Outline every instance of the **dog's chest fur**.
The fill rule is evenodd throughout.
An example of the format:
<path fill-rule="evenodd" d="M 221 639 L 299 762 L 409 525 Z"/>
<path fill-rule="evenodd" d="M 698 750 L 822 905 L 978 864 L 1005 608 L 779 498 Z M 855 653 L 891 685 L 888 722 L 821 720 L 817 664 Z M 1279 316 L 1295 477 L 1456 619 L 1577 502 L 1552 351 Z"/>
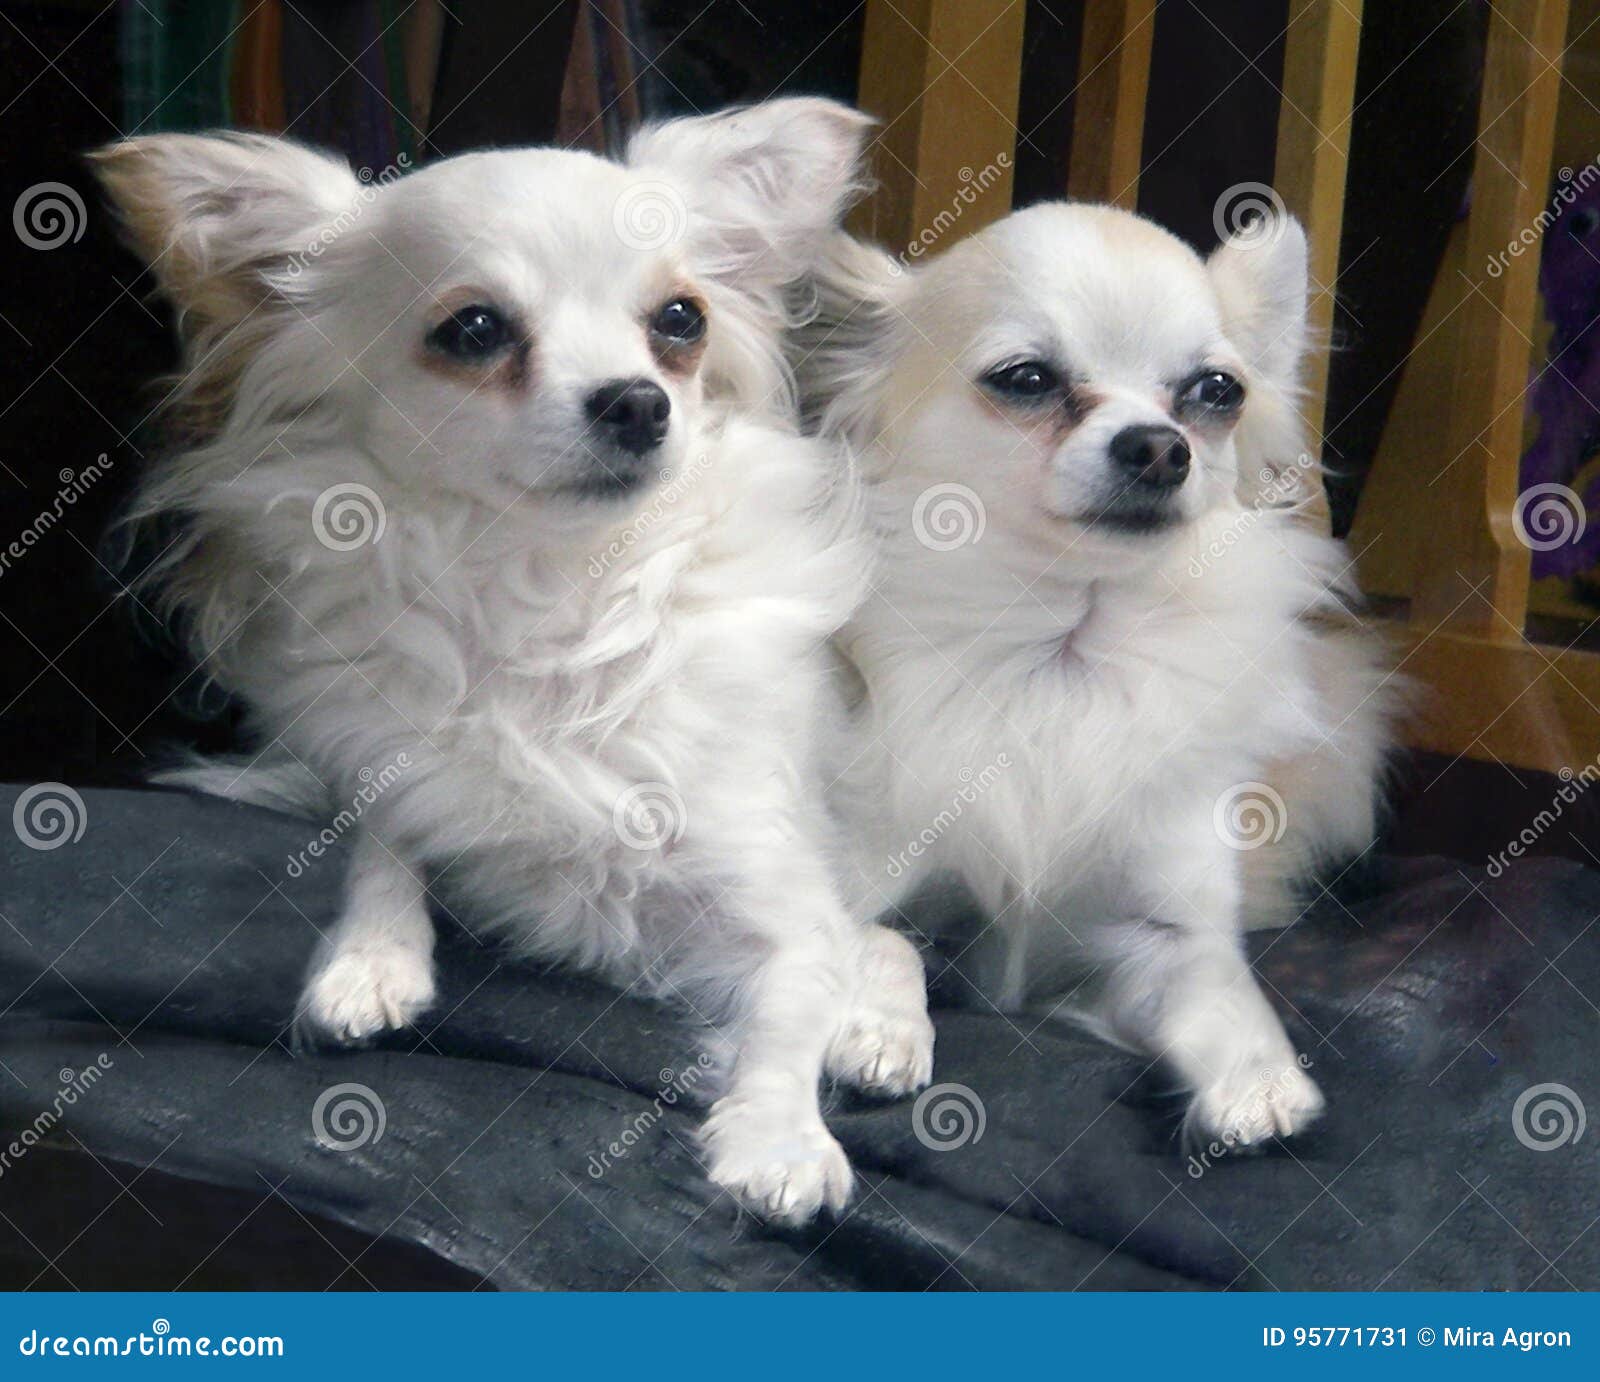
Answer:
<path fill-rule="evenodd" d="M 403 753 L 410 763 L 377 804 L 389 826 L 479 924 L 509 928 L 522 947 L 598 965 L 646 963 L 660 944 L 640 932 L 654 910 L 681 929 L 684 907 L 660 905 L 664 894 L 701 898 L 716 891 L 738 849 L 771 848 L 794 830 L 795 783 L 805 781 L 822 677 L 818 648 L 859 597 L 867 566 L 848 502 L 832 503 L 829 453 L 814 443 L 749 423 L 727 422 L 693 446 L 682 473 L 582 541 L 553 542 L 546 528 L 520 536 L 507 520 L 460 556 L 450 515 L 391 510 L 388 531 L 362 571 L 330 561 L 283 581 L 285 600 L 313 618 L 316 634 L 293 637 L 293 657 L 241 661 L 270 672 L 252 697 L 302 760 L 348 777 L 358 763 L 377 770 Z M 284 638 L 300 617 L 281 613 L 267 643 Z"/>
<path fill-rule="evenodd" d="M 984 557 L 981 543 L 969 552 L 920 553 L 886 561 L 884 581 L 856 621 L 850 646 L 870 685 L 867 734 L 877 750 L 855 772 L 857 790 L 873 778 L 894 802 L 893 821 L 879 840 L 878 873 L 960 870 L 994 909 L 1022 890 L 1054 894 L 1122 892 L 1127 874 L 1209 824 L 1210 805 L 1229 787 L 1261 776 L 1269 762 L 1317 742 L 1302 613 L 1320 601 L 1327 557 L 1276 516 L 1219 516 L 1238 537 L 1214 561 L 1191 565 L 1213 540 L 1207 526 L 1149 566 L 1081 582 L 1049 573 L 1030 584 Z M 951 562 L 935 579 L 925 564 Z"/>

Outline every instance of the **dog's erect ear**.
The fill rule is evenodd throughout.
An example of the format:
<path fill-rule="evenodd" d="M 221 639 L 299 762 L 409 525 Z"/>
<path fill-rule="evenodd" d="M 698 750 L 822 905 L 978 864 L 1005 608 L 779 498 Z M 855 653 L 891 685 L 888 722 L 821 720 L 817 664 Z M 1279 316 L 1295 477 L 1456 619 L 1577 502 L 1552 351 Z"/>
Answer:
<path fill-rule="evenodd" d="M 1285 215 L 1261 218 L 1225 241 L 1210 257 L 1207 267 L 1222 305 L 1225 331 L 1258 376 L 1282 389 L 1291 390 L 1297 385 L 1301 361 L 1306 349 L 1307 241 L 1297 220 Z"/>
<path fill-rule="evenodd" d="M 871 118 L 838 102 L 819 98 L 784 98 L 704 117 L 685 118 L 642 129 L 629 145 L 626 163 L 641 172 L 660 168 L 685 197 L 699 270 L 738 288 L 760 293 L 796 279 L 807 269 L 825 235 L 864 187 L 860 156 Z"/>
<path fill-rule="evenodd" d="M 902 295 L 911 280 L 888 253 L 838 230 L 826 237 L 817 260 L 800 291 L 804 304 L 789 335 L 791 362 L 800 385 L 803 419 L 809 427 L 841 435 L 862 446 L 874 435 L 886 385 L 903 337 Z"/>
<path fill-rule="evenodd" d="M 91 156 L 96 172 L 122 222 L 127 241 L 152 270 L 189 330 L 229 326 L 254 310 L 271 290 L 273 279 L 292 275 L 318 231 L 353 206 L 362 186 L 343 162 L 286 140 L 255 134 L 196 135 L 168 134 L 134 138 L 105 147 Z"/>

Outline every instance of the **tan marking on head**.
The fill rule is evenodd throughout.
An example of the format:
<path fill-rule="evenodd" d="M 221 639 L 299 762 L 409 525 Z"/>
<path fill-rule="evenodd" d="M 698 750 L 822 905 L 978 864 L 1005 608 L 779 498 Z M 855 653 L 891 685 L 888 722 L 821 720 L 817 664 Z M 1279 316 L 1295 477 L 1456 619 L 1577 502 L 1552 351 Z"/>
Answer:
<path fill-rule="evenodd" d="M 474 392 L 487 390 L 512 395 L 526 391 L 536 372 L 532 342 L 524 336 L 515 340 L 509 348 L 480 364 L 455 359 L 423 343 L 415 354 L 416 361 L 427 372 Z"/>
<path fill-rule="evenodd" d="M 509 395 L 524 392 L 535 377 L 536 365 L 532 332 L 513 314 L 503 313 L 518 331 L 509 348 L 480 363 L 457 360 L 430 346 L 426 340 L 438 326 L 460 311 L 473 306 L 494 307 L 499 295 L 468 285 L 456 287 L 436 296 L 415 359 L 425 371 L 471 391 L 490 390 Z"/>
<path fill-rule="evenodd" d="M 665 373 L 677 378 L 687 378 L 695 373 L 705 352 L 711 329 L 710 313 L 704 297 L 693 288 L 679 285 L 662 295 L 656 307 L 651 309 L 651 317 L 661 306 L 680 299 L 687 300 L 700 310 L 705 319 L 705 328 L 698 340 L 687 344 L 676 344 L 658 336 L 650 329 L 648 316 L 645 322 L 645 331 L 652 354 Z"/>
<path fill-rule="evenodd" d="M 981 406 L 992 416 L 1043 445 L 1053 448 L 1059 446 L 1104 399 L 1082 387 L 1069 385 L 1066 396 L 1045 404 L 1010 401 L 981 386 L 977 388 Z"/>

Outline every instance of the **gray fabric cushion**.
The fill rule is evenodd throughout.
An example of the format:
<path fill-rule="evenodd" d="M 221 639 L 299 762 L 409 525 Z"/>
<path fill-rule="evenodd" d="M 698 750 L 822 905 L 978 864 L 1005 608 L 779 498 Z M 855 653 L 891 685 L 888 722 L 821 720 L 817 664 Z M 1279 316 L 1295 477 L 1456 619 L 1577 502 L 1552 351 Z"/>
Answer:
<path fill-rule="evenodd" d="M 692 1098 L 655 1102 L 701 1051 L 701 1033 L 673 1012 L 575 976 L 510 963 L 448 920 L 441 922 L 441 999 L 422 1025 L 360 1052 L 293 1052 L 288 1022 L 312 945 L 337 908 L 342 860 L 337 849 L 293 878 L 285 866 L 314 833 L 303 821 L 168 791 L 85 790 L 82 838 L 42 851 L 1 827 L 0 1032 L 4 1124 L 20 1130 L 54 1099 L 62 1072 L 110 1062 L 62 1121 L 97 1156 L 213 1184 L 258 1188 L 264 1180 L 295 1205 L 368 1233 L 402 1236 L 502 1287 L 743 1289 L 892 1288 L 1600 1288 L 1600 1233 L 1588 1234 L 1600 1157 L 1594 1135 L 1537 1151 L 1538 1127 L 1519 1138 L 1512 1111 L 1530 1086 L 1557 1083 L 1597 1108 L 1600 876 L 1567 861 L 1526 861 L 1496 881 L 1443 860 L 1387 860 L 1364 896 L 1327 900 L 1288 932 L 1252 938 L 1260 972 L 1331 1103 L 1312 1132 L 1263 1155 L 1189 1159 L 1176 1134 L 1181 1105 L 1143 1061 L 1053 1022 L 940 1009 L 937 1080 L 983 1117 L 981 1135 L 962 1138 L 960 1121 L 930 1124 L 928 1107 L 834 1099 L 828 1118 L 860 1172 L 860 1193 L 848 1214 L 801 1233 L 774 1234 L 744 1218 L 703 1180 L 694 1157 Z M 323 1102 L 324 1135 L 361 1144 L 339 1151 L 314 1135 L 314 1109 L 329 1089 L 346 1084 L 384 1120 L 375 1138 L 336 1094 Z M 8 821 L 20 788 L 0 790 Z M 26 1158 L 5 1173 L 25 1185 Z"/>

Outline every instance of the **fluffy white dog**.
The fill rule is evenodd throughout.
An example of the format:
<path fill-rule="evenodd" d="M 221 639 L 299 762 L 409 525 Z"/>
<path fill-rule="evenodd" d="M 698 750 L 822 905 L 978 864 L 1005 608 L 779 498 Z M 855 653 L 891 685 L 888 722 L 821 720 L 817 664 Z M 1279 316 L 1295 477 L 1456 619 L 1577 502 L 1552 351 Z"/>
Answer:
<path fill-rule="evenodd" d="M 305 800 L 356 823 L 343 914 L 309 973 L 301 1017 L 321 1033 L 352 1041 L 413 1020 L 435 999 L 430 895 L 526 954 L 575 961 L 637 991 L 674 996 L 729 1033 L 736 1062 L 704 1129 L 709 1174 L 760 1214 L 795 1221 L 847 1200 L 851 1170 L 818 1111 L 822 1073 L 895 1094 L 929 1078 L 926 1015 L 877 1010 L 857 976 L 916 961 L 906 941 L 851 921 L 833 880 L 813 747 L 829 703 L 822 648 L 860 596 L 869 560 L 856 500 L 831 453 L 790 426 L 794 395 L 782 358 L 783 296 L 854 191 L 864 117 L 824 100 L 793 100 L 644 130 L 622 164 L 555 149 L 467 154 L 376 185 L 306 147 L 258 136 L 144 137 L 103 150 L 98 169 L 132 239 L 179 311 L 186 354 L 172 409 L 183 446 L 152 470 L 133 517 L 161 521 L 173 538 L 151 573 L 210 676 L 243 699 L 264 754 L 249 770 L 202 769 L 191 781 L 249 799 Z"/>
<path fill-rule="evenodd" d="M 1370 843 L 1390 712 L 1382 653 L 1354 620 L 1346 553 L 1295 512 L 1310 491 L 1294 397 L 1305 340 L 1306 247 L 1292 220 L 1259 222 L 1204 261 L 1157 225 L 1114 209 L 1053 203 L 1016 213 L 909 272 L 842 236 L 819 282 L 823 310 L 801 341 L 808 406 L 861 451 L 882 550 L 875 590 L 842 640 L 863 686 L 837 806 L 861 842 L 854 904 L 870 915 L 895 905 L 933 873 L 958 874 L 993 920 L 985 945 L 959 963 L 1005 1009 L 1077 973 L 1075 1002 L 1106 1035 L 1166 1060 L 1193 1098 L 1188 1129 L 1246 1144 L 1304 1127 L 1323 1102 L 1242 953 L 1240 930 L 1249 922 L 1290 922 L 1288 884 Z"/>

